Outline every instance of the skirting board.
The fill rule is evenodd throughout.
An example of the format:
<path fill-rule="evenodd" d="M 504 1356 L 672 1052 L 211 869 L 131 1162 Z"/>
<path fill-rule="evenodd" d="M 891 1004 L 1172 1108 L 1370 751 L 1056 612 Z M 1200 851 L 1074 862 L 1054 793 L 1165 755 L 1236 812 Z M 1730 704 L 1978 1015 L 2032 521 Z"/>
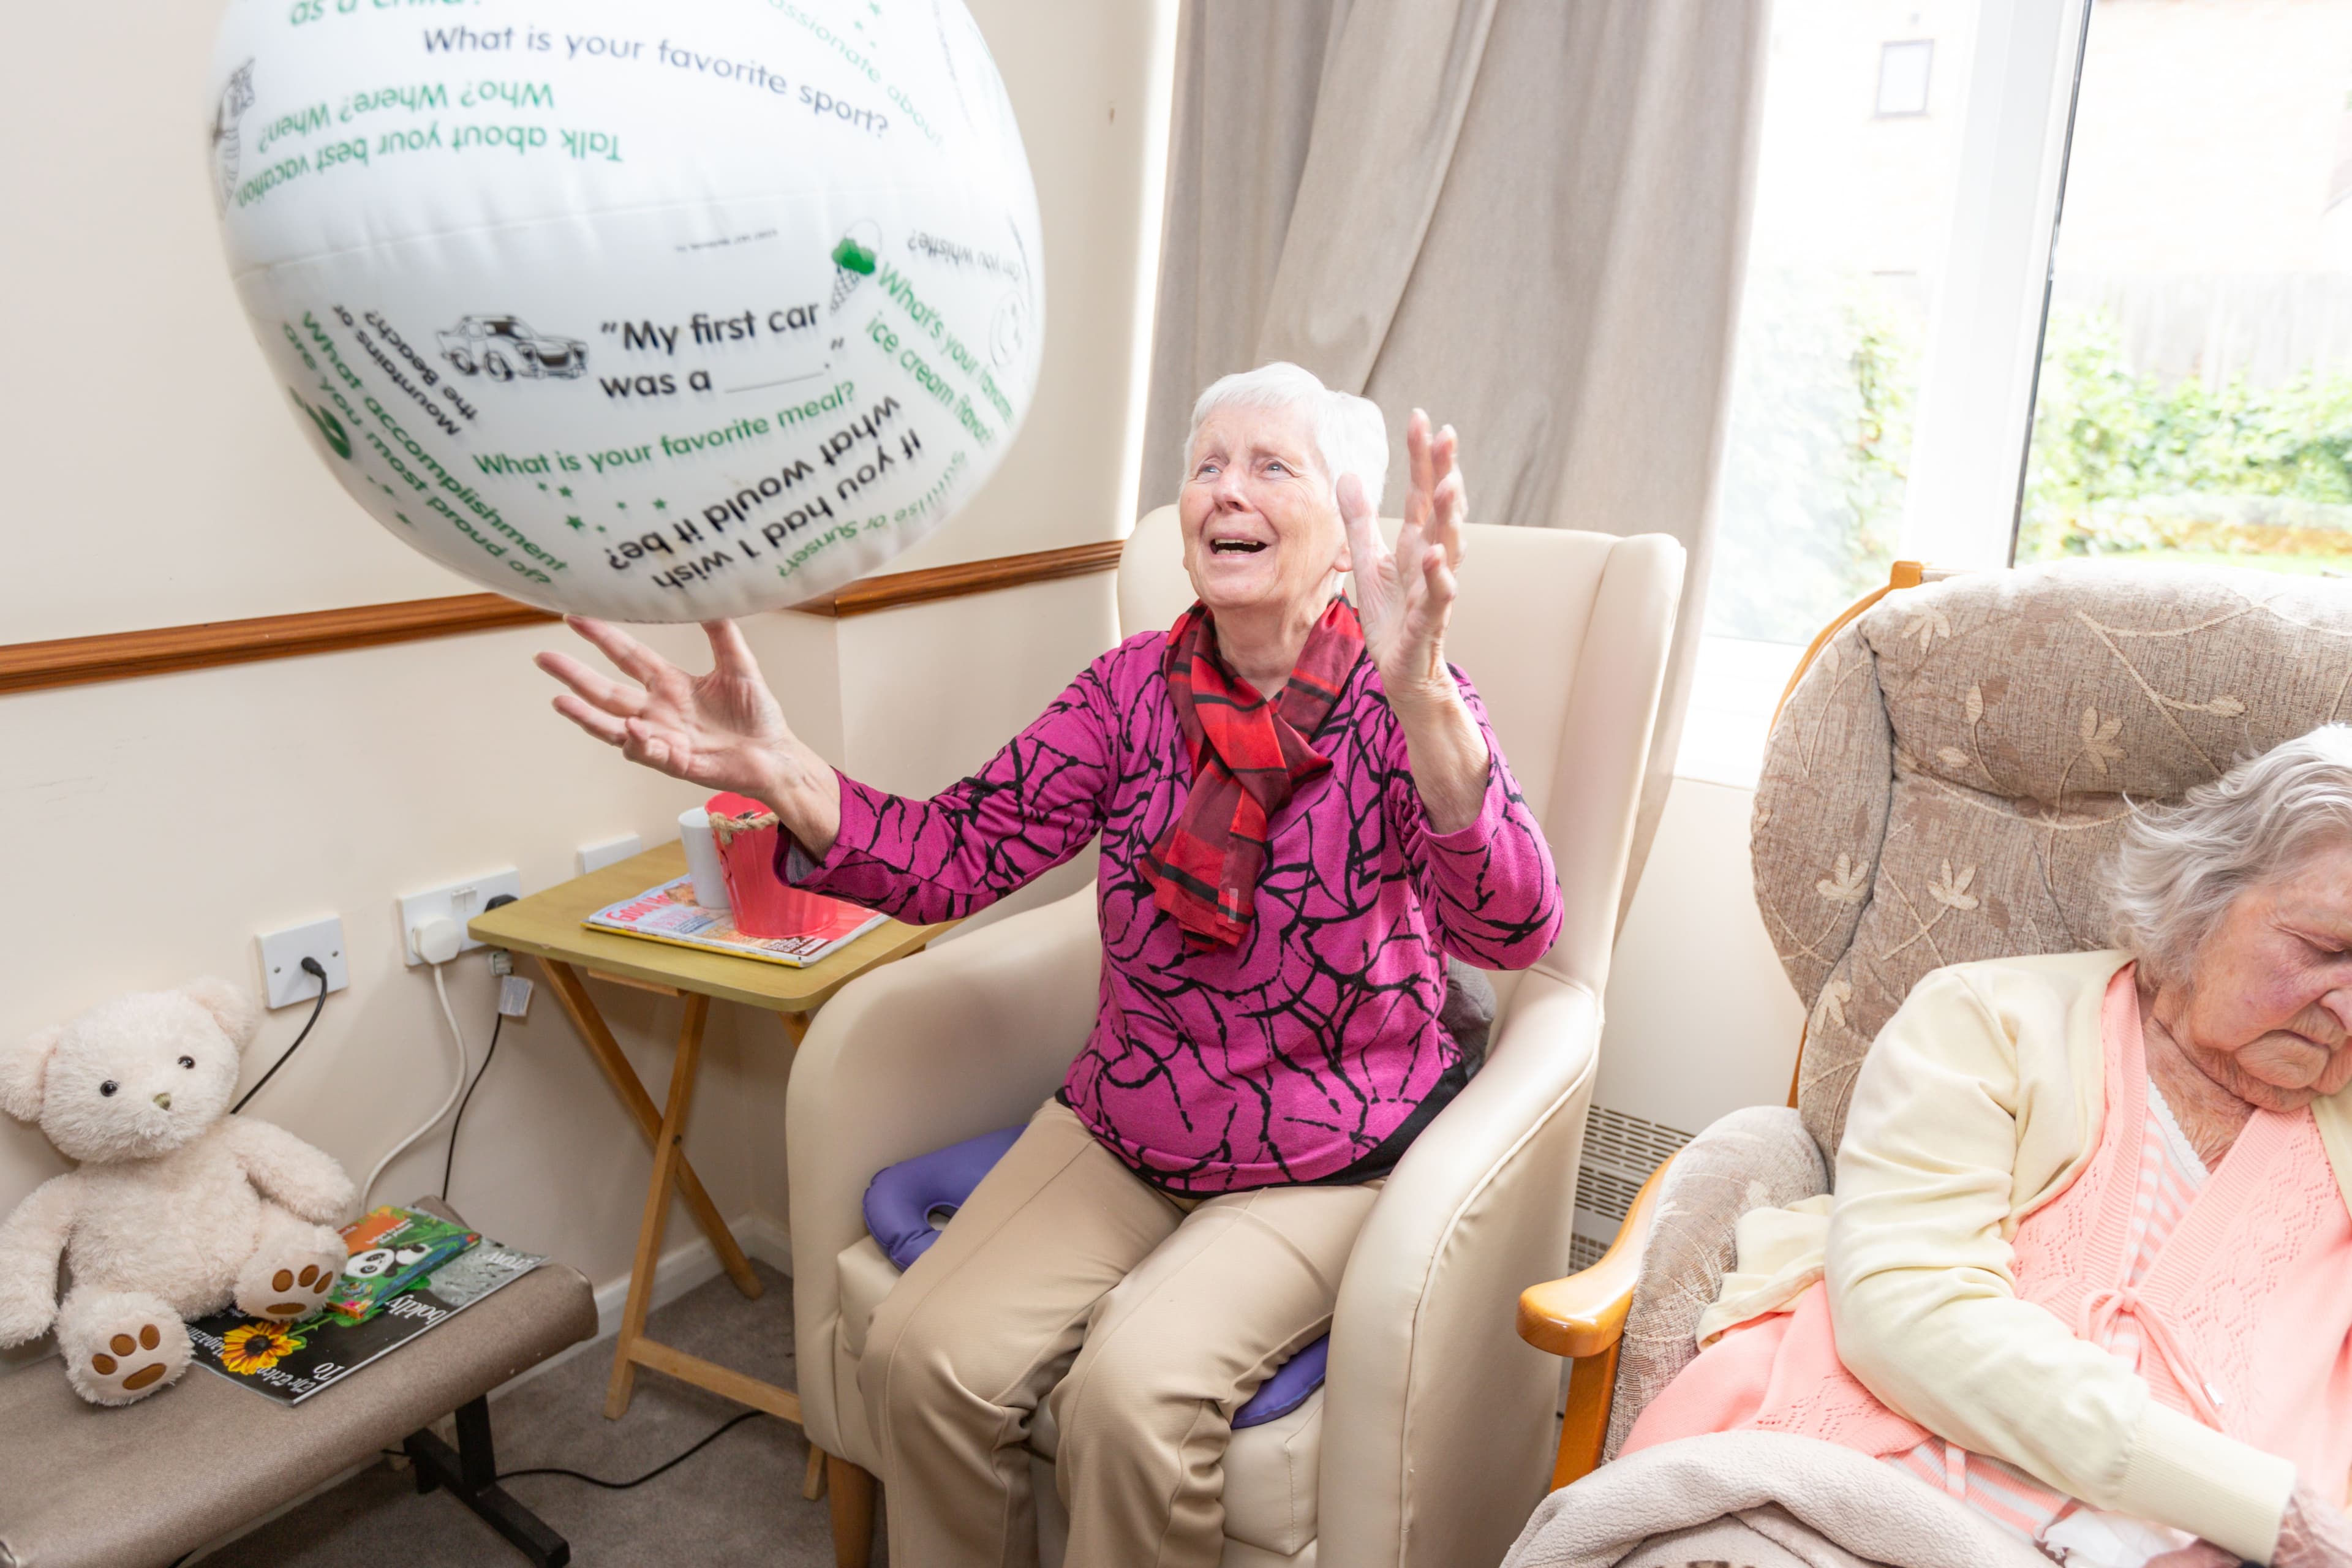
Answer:
<path fill-rule="evenodd" d="M 650 1309 L 656 1310 L 720 1275 L 723 1269 L 709 1239 L 697 1233 L 692 1240 L 664 1254 L 656 1266 Z M 609 1343 L 616 1334 L 630 1283 L 625 1275 L 599 1284 L 593 1292 L 598 1320 L 597 1335 L 547 1359 L 491 1392 L 492 1400 L 581 1354 Z M 729 1229 L 747 1255 L 789 1277 L 792 1271 L 789 1236 L 782 1221 L 767 1215 L 745 1214 L 730 1222 Z"/>

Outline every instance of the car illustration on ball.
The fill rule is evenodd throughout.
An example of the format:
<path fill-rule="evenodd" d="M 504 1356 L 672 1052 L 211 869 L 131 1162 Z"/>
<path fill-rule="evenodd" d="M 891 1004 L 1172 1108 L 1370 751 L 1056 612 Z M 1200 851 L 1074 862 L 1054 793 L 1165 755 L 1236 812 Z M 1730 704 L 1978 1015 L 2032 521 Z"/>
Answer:
<path fill-rule="evenodd" d="M 538 333 L 520 319 L 507 315 L 471 315 L 461 318 L 454 328 L 437 333 L 443 356 L 463 374 L 485 374 L 494 381 L 509 381 L 516 376 L 576 378 L 585 374 L 585 343 L 576 339 Z"/>

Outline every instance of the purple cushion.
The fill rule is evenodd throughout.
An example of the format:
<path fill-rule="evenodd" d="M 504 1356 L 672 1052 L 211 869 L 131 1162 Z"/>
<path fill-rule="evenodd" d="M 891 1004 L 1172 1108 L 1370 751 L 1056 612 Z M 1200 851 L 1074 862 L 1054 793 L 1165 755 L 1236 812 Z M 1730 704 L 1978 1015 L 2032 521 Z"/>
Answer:
<path fill-rule="evenodd" d="M 872 1177 L 863 1199 L 863 1213 L 869 1232 L 900 1271 L 906 1269 L 936 1241 L 940 1229 L 1025 1128 L 1017 1126 L 987 1133 L 887 1167 Z"/>
<path fill-rule="evenodd" d="M 1025 1128 L 1016 1126 L 985 1134 L 882 1169 L 872 1179 L 862 1200 L 866 1227 L 890 1260 L 903 1272 L 936 1241 L 943 1226 Z M 1236 1412 L 1232 1426 L 1237 1430 L 1271 1421 L 1297 1408 L 1325 1380 L 1328 1349 L 1328 1334 L 1309 1343 L 1274 1373 Z"/>
<path fill-rule="evenodd" d="M 1236 1412 L 1231 1426 L 1236 1430 L 1271 1421 L 1296 1410 L 1326 1379 L 1329 1342 L 1328 1333 L 1308 1343 L 1276 1371 Z"/>

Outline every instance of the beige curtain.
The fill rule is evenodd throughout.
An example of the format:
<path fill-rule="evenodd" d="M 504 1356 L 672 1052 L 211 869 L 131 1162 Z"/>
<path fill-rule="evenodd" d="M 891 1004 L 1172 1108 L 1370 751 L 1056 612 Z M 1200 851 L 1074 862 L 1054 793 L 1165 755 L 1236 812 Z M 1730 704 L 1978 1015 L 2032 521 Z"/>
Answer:
<path fill-rule="evenodd" d="M 1713 534 L 1712 508 L 1748 215 L 1768 9 L 1760 0 L 1186 0 L 1180 23 L 1178 77 L 1140 507 L 1149 510 L 1176 494 L 1191 401 L 1214 376 L 1281 358 L 1382 404 L 1392 443 L 1389 510 L 1403 490 L 1402 425 L 1415 405 L 1460 429 L 1475 521 L 1674 535 L 1689 550 L 1689 571 L 1625 896 L 1630 900 L 1669 786 L 1704 606 Z"/>

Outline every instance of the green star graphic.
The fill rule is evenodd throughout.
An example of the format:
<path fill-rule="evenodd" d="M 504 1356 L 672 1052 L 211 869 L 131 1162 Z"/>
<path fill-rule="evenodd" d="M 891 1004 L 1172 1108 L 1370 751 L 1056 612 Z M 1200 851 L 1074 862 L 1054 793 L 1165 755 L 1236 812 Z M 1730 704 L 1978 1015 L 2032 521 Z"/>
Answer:
<path fill-rule="evenodd" d="M 563 498 L 570 499 L 572 495 L 572 490 L 568 487 L 563 487 L 560 489 L 558 493 Z"/>
<path fill-rule="evenodd" d="M 615 502 L 617 510 L 626 510 L 628 504 L 625 501 Z"/>
<path fill-rule="evenodd" d="M 583 520 L 576 515 L 570 515 L 565 518 L 566 524 L 575 531 L 583 531 L 584 527 Z"/>
<path fill-rule="evenodd" d="M 667 503 L 665 500 L 656 499 L 652 503 L 655 510 L 667 510 Z"/>
<path fill-rule="evenodd" d="M 544 481 L 540 481 L 536 487 L 543 492 L 546 491 L 549 488 Z"/>

